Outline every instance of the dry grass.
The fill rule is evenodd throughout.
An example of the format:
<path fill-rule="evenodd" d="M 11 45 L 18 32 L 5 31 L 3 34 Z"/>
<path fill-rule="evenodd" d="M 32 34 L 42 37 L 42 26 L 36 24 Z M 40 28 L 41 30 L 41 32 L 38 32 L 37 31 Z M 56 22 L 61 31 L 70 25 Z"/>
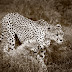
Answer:
<path fill-rule="evenodd" d="M 19 47 L 14 51 L 12 51 L 8 53 L 9 52 L 3 52 L 3 48 L 0 49 L 0 56 L 1 54 L 0 58 L 1 57 L 0 59 L 1 63 L 0 61 L 1 65 L 0 63 L 1 69 L 0 67 L 1 72 L 17 72 L 15 71 L 20 72 L 20 71 L 23 72 L 38 72 L 38 71 L 41 67 L 41 66 L 38 62 L 34 57 L 34 53 L 33 55 L 29 50 L 24 47 Z M 68 72 L 70 72 L 72 69 L 72 47 L 70 43 L 70 41 L 66 41 L 61 45 L 59 45 L 53 42 L 51 42 L 51 44 L 49 48 L 45 48 L 47 49 L 46 52 L 46 56 L 44 60 L 49 72 L 62 72 L 60 71 L 65 72 L 63 71 Z M 32 55 L 33 58 L 31 58 Z"/>

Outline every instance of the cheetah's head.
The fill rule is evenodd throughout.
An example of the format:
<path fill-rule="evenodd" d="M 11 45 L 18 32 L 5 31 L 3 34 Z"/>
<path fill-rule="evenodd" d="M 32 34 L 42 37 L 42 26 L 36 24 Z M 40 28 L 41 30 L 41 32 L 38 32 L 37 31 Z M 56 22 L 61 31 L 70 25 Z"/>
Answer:
<path fill-rule="evenodd" d="M 55 25 L 57 26 L 51 25 L 50 24 L 47 28 L 47 31 L 46 38 L 50 38 L 48 39 L 53 40 L 57 43 L 60 44 L 62 44 L 63 40 L 64 33 L 62 29 L 62 26 L 59 24 Z"/>

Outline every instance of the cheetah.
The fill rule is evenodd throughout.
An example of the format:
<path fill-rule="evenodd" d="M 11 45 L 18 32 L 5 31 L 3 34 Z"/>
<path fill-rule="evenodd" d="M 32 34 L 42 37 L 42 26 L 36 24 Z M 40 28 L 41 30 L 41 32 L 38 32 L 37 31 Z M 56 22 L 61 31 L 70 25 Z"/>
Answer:
<path fill-rule="evenodd" d="M 48 24 L 46 20 L 45 22 L 43 19 L 36 21 L 34 21 L 25 17 L 18 13 L 9 13 L 3 17 L 1 21 L 3 31 L 2 29 L 2 33 L 0 38 L 1 42 L 4 38 L 4 37 L 8 39 L 7 40 L 8 48 L 13 49 L 11 50 L 15 49 L 15 35 L 17 35 L 20 42 L 22 43 L 26 41 L 35 40 L 42 46 L 43 45 L 44 45 L 48 46 L 50 43 L 49 39 L 50 40 L 53 40 L 59 44 L 61 44 L 63 42 L 63 38 L 64 32 L 63 33 L 62 28 L 60 24 L 54 25 Z"/>

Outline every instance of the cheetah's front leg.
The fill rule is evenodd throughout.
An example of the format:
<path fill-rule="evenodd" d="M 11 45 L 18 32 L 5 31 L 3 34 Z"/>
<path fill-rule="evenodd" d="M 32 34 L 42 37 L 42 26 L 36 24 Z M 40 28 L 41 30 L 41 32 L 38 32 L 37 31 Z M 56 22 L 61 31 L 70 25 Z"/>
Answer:
<path fill-rule="evenodd" d="M 16 33 L 12 32 L 8 34 L 8 39 L 7 37 L 8 43 L 8 49 L 14 50 L 15 48 L 15 34 Z"/>

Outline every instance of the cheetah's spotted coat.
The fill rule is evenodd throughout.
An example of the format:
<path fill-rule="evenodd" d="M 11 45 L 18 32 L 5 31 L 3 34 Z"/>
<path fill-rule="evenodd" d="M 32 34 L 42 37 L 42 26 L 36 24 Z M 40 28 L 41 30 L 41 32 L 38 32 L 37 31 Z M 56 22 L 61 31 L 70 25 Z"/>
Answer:
<path fill-rule="evenodd" d="M 21 43 L 22 43 L 29 40 L 35 40 L 41 45 L 47 45 L 49 43 L 50 44 L 49 40 L 54 40 L 58 43 L 61 43 L 63 40 L 63 32 L 60 25 L 58 23 L 56 26 L 48 24 L 46 21 L 42 20 L 37 21 L 33 21 L 17 13 L 9 13 L 3 17 L 2 21 L 1 25 L 2 23 L 2 29 L 3 27 L 1 39 L 3 39 L 3 37 L 6 37 L 7 39 L 9 48 L 14 49 L 15 45 L 15 33 L 17 35 Z"/>

